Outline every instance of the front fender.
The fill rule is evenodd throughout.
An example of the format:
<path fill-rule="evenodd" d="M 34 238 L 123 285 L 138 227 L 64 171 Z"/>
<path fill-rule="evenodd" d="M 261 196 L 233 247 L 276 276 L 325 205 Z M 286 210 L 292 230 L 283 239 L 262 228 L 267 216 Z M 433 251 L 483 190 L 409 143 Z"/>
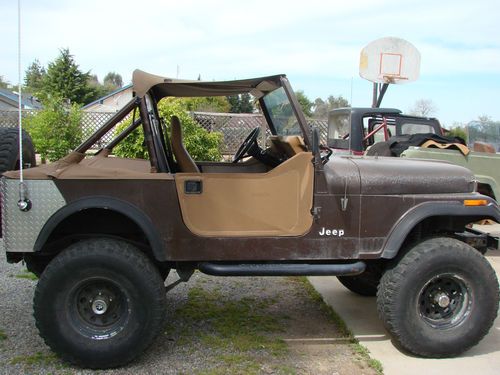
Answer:
<path fill-rule="evenodd" d="M 500 209 L 494 202 L 490 202 L 487 206 L 466 206 L 457 201 L 453 202 L 426 202 L 416 206 L 403 215 L 393 227 L 383 247 L 382 258 L 391 259 L 395 257 L 399 251 L 405 239 L 414 227 L 427 218 L 439 216 L 445 216 L 466 217 L 471 219 L 471 222 L 482 219 L 491 219 L 500 222 Z"/>
<path fill-rule="evenodd" d="M 489 186 L 494 195 L 493 199 L 499 200 L 500 198 L 500 188 L 497 183 L 497 181 L 493 178 L 489 176 L 481 175 L 476 175 L 476 178 L 479 184 L 483 184 L 484 185 Z"/>

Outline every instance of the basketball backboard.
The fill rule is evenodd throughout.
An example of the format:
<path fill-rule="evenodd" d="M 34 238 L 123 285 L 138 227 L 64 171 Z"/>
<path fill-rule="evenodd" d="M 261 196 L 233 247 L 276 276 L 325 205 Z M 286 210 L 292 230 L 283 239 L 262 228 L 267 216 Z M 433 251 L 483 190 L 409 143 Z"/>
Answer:
<path fill-rule="evenodd" d="M 360 65 L 359 72 L 361 77 L 376 83 L 385 83 L 396 84 L 414 81 L 419 78 L 420 66 L 420 53 L 412 44 L 405 40 L 393 37 L 388 37 L 375 40 L 362 49 L 360 57 Z"/>

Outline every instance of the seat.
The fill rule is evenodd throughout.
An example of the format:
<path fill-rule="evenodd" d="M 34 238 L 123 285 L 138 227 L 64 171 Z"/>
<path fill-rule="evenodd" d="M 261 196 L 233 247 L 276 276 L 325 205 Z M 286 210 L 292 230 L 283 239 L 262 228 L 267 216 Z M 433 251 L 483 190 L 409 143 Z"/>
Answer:
<path fill-rule="evenodd" d="M 172 116 L 171 121 L 171 135 L 172 151 L 178 164 L 179 172 L 190 173 L 199 173 L 200 171 L 196 164 L 183 145 L 181 124 L 179 118 L 176 116 Z"/>
<path fill-rule="evenodd" d="M 306 147 L 302 137 L 295 135 L 285 136 L 281 136 L 273 135 L 269 137 L 275 149 L 275 153 L 280 154 L 286 155 L 287 158 L 290 158 L 294 156 L 299 153 L 307 151 L 307 147 Z"/>

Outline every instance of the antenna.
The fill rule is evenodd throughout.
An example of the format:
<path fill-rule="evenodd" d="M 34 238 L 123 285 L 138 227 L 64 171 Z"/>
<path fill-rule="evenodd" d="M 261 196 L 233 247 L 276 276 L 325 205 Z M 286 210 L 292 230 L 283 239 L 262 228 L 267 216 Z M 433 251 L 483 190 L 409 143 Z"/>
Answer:
<path fill-rule="evenodd" d="M 352 117 L 353 99 L 353 77 L 351 77 L 350 97 L 350 103 L 351 109 L 349 112 L 349 129 L 353 130 L 352 129 Z M 352 154 L 352 137 L 350 133 L 349 136 L 349 153 Z"/>
<path fill-rule="evenodd" d="M 18 122 L 19 136 L 18 134 L 19 142 L 19 147 L 20 169 L 20 184 L 23 184 L 23 164 L 22 141 L 22 88 L 21 81 L 22 77 L 21 62 L 21 0 L 18 0 Z"/>
<path fill-rule="evenodd" d="M 26 198 L 27 192 L 27 188 L 24 182 L 23 169 L 23 149 L 22 116 L 22 83 L 21 54 L 21 0 L 18 0 L 18 122 L 19 158 L 20 175 L 19 184 L 19 195 L 18 208 L 22 211 L 26 211 L 30 210 L 31 206 L 31 202 Z"/>

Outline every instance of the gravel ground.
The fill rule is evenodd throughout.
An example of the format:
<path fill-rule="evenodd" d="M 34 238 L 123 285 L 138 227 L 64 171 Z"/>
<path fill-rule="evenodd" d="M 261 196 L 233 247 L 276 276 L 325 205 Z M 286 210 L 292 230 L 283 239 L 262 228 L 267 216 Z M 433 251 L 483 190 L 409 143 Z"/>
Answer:
<path fill-rule="evenodd" d="M 0 374 L 7 374 L 244 374 L 250 373 L 259 374 L 376 374 L 369 366 L 367 358 L 355 353 L 355 349 L 334 322 L 322 303 L 313 298 L 302 280 L 295 278 L 268 277 L 242 278 L 219 278 L 207 276 L 197 272 L 188 283 L 183 283 L 168 293 L 168 315 L 172 317 L 166 328 L 149 349 L 135 361 L 125 367 L 111 370 L 92 371 L 79 369 L 60 361 L 50 350 L 38 335 L 32 315 L 32 301 L 36 280 L 28 279 L 29 275 L 21 264 L 11 265 L 2 260 L 0 264 Z M 226 331 L 227 327 L 243 330 L 235 337 Z M 244 335 L 244 327 L 251 327 L 250 340 Z M 255 347 L 255 338 L 263 342 Z M 173 273 L 168 279 L 175 280 L 177 275 Z"/>

